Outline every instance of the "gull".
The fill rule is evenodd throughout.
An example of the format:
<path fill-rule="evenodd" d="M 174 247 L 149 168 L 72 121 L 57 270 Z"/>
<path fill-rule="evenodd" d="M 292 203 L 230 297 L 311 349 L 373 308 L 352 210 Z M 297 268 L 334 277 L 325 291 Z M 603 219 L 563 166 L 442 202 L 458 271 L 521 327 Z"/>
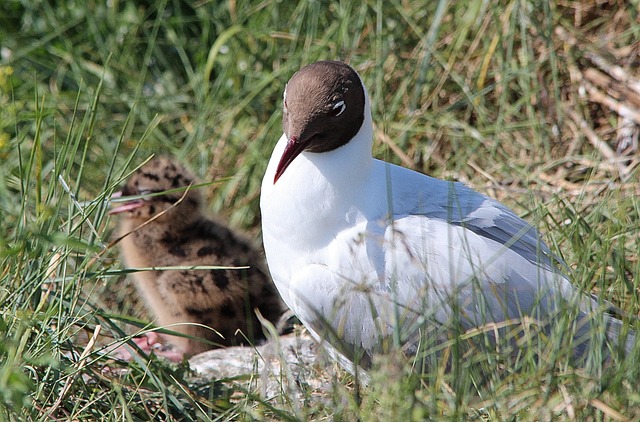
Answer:
<path fill-rule="evenodd" d="M 269 271 L 282 297 L 315 338 L 327 344 L 331 354 L 349 369 L 370 367 L 373 357 L 397 347 L 410 357 L 448 344 L 454 334 L 478 338 L 480 344 L 516 354 L 534 343 L 531 332 L 562 338 L 570 346 L 572 358 L 584 360 L 589 350 L 599 347 L 607 357 L 620 348 L 629 353 L 636 337 L 631 330 L 622 341 L 623 323 L 603 310 L 611 306 L 579 292 L 537 231 L 506 206 L 459 183 L 440 180 L 372 157 L 373 128 L 369 97 L 360 77 L 350 65 L 336 61 L 320 61 L 301 68 L 287 83 L 283 97 L 283 133 L 273 151 L 260 189 L 263 239 Z"/>
<path fill-rule="evenodd" d="M 151 351 L 175 361 L 217 347 L 244 344 L 265 339 L 262 327 L 255 312 L 257 308 L 265 319 L 276 324 L 286 309 L 266 271 L 263 257 L 249 241 L 223 224 L 204 215 L 201 209 L 202 199 L 199 190 L 192 187 L 196 177 L 184 166 L 171 157 L 159 157 L 151 160 L 134 172 L 123 188 L 120 196 L 131 198 L 109 212 L 121 215 L 119 230 L 121 252 L 127 267 L 147 270 L 134 272 L 135 287 L 159 325 L 189 337 L 166 336 L 174 350 L 157 347 L 163 338 L 154 334 L 135 342 L 145 351 Z M 240 267 L 240 269 L 189 269 L 194 266 L 207 266 Z M 163 270 L 156 267 L 179 267 Z"/>

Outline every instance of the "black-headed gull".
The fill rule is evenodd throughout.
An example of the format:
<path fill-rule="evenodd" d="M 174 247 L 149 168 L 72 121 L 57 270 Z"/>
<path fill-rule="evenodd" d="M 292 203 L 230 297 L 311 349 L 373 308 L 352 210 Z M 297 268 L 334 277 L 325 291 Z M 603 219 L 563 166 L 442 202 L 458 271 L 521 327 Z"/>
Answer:
<path fill-rule="evenodd" d="M 202 200 L 200 190 L 190 187 L 195 181 L 194 175 L 175 159 L 163 157 L 152 159 L 140 168 L 129 178 L 122 191 L 122 196 L 133 198 L 111 210 L 111 214 L 121 214 L 119 233 L 122 238 L 120 245 L 124 260 L 128 268 L 166 267 L 171 266 L 188 267 L 177 270 L 158 270 L 134 272 L 135 286 L 159 325 L 194 338 L 173 336 L 169 338 L 176 350 L 167 352 L 166 357 L 176 360 L 219 346 L 228 346 L 264 339 L 263 329 L 253 309 L 258 308 L 266 320 L 277 323 L 285 309 L 268 275 L 261 255 L 244 237 L 204 215 L 201 210 Z M 247 269 L 211 269 L 189 270 L 190 266 L 251 266 Z M 144 339 L 137 344 L 147 351 L 154 345 Z M 201 342 L 199 338 L 206 339 L 213 343 Z M 158 336 L 150 342 L 159 342 Z"/>
<path fill-rule="evenodd" d="M 538 232 L 504 205 L 461 184 L 436 179 L 371 157 L 373 130 L 368 94 L 356 70 L 341 62 L 323 61 L 306 66 L 293 75 L 285 88 L 283 106 L 283 134 L 273 152 L 262 183 L 261 204 L 263 238 L 269 270 L 284 300 L 316 338 L 327 340 L 342 363 L 356 361 L 367 367 L 373 354 L 385 351 L 391 345 L 402 346 L 407 353 L 417 353 L 427 345 L 426 336 L 444 342 L 452 331 L 471 337 L 477 331 L 496 348 L 501 336 L 509 338 L 503 343 L 515 351 L 527 344 L 524 334 L 536 331 L 568 337 L 574 355 L 581 357 L 592 341 L 597 341 L 596 319 L 615 345 L 622 325 L 620 321 L 603 313 L 597 301 L 578 293 L 557 265 Z M 631 332 L 623 348 L 629 350 L 635 338 Z M 605 353 L 611 344 L 599 341 Z M 578 311 L 567 318 L 571 309 Z"/>

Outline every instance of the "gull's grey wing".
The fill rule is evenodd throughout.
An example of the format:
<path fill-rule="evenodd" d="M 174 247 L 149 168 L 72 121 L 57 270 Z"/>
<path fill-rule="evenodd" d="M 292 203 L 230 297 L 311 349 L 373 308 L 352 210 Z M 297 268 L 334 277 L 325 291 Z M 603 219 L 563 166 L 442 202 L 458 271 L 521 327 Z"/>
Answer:
<path fill-rule="evenodd" d="M 432 201 L 415 201 L 415 205 L 408 214 L 419 215 L 441 219 L 451 224 L 461 226 L 483 237 L 495 241 L 516 252 L 529 261 L 547 270 L 559 271 L 554 263 L 564 264 L 561 260 L 553 254 L 542 239 L 540 234 L 536 229 L 498 201 L 476 192 L 460 183 L 441 181 L 432 178 L 430 186 L 434 192 L 426 196 Z"/>

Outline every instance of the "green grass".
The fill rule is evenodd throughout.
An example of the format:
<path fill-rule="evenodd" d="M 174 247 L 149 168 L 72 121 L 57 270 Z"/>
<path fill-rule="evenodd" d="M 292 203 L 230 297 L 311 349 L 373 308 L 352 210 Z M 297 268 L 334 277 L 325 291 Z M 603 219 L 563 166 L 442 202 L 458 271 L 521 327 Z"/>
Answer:
<path fill-rule="evenodd" d="M 195 381 L 186 368 L 140 357 L 127 372 L 105 372 L 100 347 L 126 338 L 124 322 L 145 326 L 131 303 L 116 248 L 109 248 L 115 222 L 106 215 L 106 199 L 133 168 L 155 153 L 172 153 L 188 163 L 204 181 L 215 181 L 206 190 L 209 210 L 259 238 L 259 186 L 270 152 L 281 133 L 281 97 L 286 81 L 300 67 L 318 59 L 343 59 L 353 64 L 363 77 L 371 96 L 376 132 L 374 155 L 438 177 L 459 180 L 503 201 L 541 229 L 549 243 L 575 271 L 573 281 L 635 315 L 640 314 L 640 182 L 637 168 L 622 182 L 615 167 L 590 142 L 573 117 L 578 116 L 614 149 L 619 116 L 582 95 L 575 74 L 593 66 L 584 52 L 597 51 L 638 77 L 638 0 L 593 6 L 573 1 L 562 6 L 529 0 L 452 2 L 439 1 L 289 2 L 269 1 L 187 2 L 176 0 L 153 2 L 67 0 L 62 2 L 4 0 L 0 6 L 0 262 L 0 420 L 290 419 L 404 420 L 421 419 L 546 420 L 550 419 L 609 420 L 640 419 L 640 359 L 637 354 L 597 375 L 559 365 L 525 364 L 520 372 L 477 386 L 440 372 L 426 385 L 392 358 L 374 373 L 370 387 L 356 387 L 352 377 L 338 370 L 335 391 L 319 398 L 311 395 L 303 408 L 279 397 L 265 402 L 254 390 L 244 394 L 235 382 L 220 380 Z M 575 47 L 563 41 L 556 29 L 561 27 L 580 41 Z M 99 341 L 82 354 L 98 325 Z"/>

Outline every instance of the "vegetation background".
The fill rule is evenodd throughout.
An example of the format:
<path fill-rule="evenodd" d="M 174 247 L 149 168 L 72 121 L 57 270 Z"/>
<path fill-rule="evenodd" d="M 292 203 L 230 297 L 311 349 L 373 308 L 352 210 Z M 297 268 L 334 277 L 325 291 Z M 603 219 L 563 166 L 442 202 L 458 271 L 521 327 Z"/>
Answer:
<path fill-rule="evenodd" d="M 630 315 L 640 315 L 640 198 L 638 140 L 640 121 L 640 28 L 638 0 L 570 0 L 555 2 L 532 0 L 378 0 L 323 2 L 250 1 L 4 0 L 0 3 L 0 364 L 0 420 L 299 419 L 395 420 L 444 419 L 522 420 L 640 420 L 640 359 L 636 354 L 596 375 L 560 365 L 550 368 L 542 364 L 479 387 L 441 374 L 433 384 L 419 384 L 408 371 L 381 368 L 369 387 L 356 387 L 349 374 L 341 374 L 332 393 L 306 396 L 303 407 L 284 397 L 266 398 L 229 380 L 194 381 L 185 365 L 172 366 L 158 359 L 136 359 L 128 369 L 100 354 L 101 346 L 125 341 L 124 322 L 144 326 L 144 317 L 130 300 L 131 290 L 111 241 L 115 222 L 107 216 L 107 199 L 129 173 L 153 154 L 176 154 L 207 182 L 208 209 L 259 239 L 259 187 L 271 150 L 281 133 L 281 95 L 287 79 L 301 66 L 320 59 L 342 59 L 357 67 L 369 90 L 376 124 L 374 155 L 438 177 L 462 181 L 506 203 L 543 232 L 547 241 L 575 271 L 572 280 L 583 289 L 613 302 Z M 98 326 L 101 330 L 97 343 L 87 342 Z"/>

